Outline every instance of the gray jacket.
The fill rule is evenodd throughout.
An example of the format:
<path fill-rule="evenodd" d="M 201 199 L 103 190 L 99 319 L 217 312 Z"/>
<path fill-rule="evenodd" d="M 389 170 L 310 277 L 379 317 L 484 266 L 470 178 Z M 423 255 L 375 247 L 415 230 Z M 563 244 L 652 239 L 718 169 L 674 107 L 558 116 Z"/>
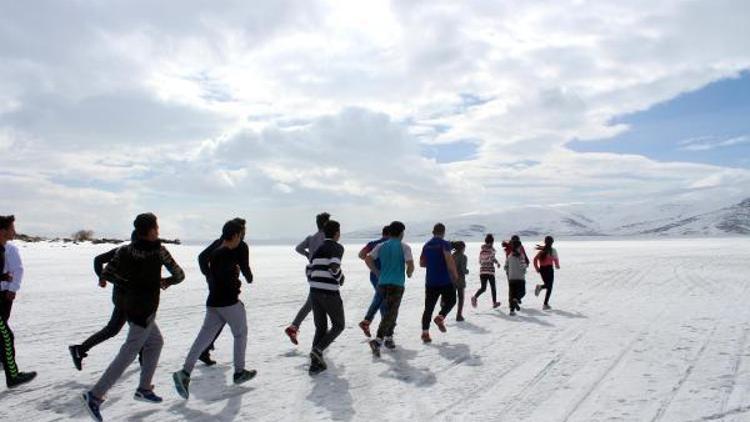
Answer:
<path fill-rule="evenodd" d="M 511 252 L 511 254 L 507 256 L 504 268 L 508 277 L 508 280 L 525 280 L 525 275 L 527 267 L 524 257 L 524 255 L 514 256 Z"/>

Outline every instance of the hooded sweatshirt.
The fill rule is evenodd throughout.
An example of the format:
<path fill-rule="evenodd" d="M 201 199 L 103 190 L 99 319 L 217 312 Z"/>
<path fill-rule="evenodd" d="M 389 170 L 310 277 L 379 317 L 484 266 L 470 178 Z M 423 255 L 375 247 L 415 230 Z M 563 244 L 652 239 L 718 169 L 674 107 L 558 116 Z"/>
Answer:
<path fill-rule="evenodd" d="M 481 250 L 479 256 L 480 274 L 495 274 L 495 264 L 498 262 L 496 258 L 496 252 L 493 246 L 485 243 L 481 246 Z"/>

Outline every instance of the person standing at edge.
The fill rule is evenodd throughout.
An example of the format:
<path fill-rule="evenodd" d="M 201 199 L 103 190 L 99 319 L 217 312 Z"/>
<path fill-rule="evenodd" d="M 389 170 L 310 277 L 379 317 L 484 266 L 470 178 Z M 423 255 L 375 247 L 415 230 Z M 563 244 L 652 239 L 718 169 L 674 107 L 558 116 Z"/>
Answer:
<path fill-rule="evenodd" d="M 224 224 L 221 237 L 222 242 L 220 246 L 212 251 L 209 261 L 209 293 L 206 304 L 206 312 L 203 324 L 184 362 L 183 369 L 174 373 L 173 378 L 177 392 L 182 398 L 187 399 L 189 395 L 190 375 L 199 357 L 216 337 L 225 324 L 229 324 L 234 337 L 234 363 L 235 371 L 233 377 L 234 384 L 241 384 L 253 378 L 258 373 L 254 370 L 245 370 L 245 356 L 247 340 L 247 326 L 245 306 L 239 298 L 241 285 L 237 271 L 239 255 L 237 251 L 242 241 L 242 234 L 245 229 L 243 225 L 235 219 Z"/>
<path fill-rule="evenodd" d="M 238 247 L 233 250 L 238 262 L 239 269 L 248 284 L 253 283 L 253 274 L 249 265 L 249 248 L 244 239 L 246 234 L 246 221 L 239 217 L 232 220 L 242 227 L 241 239 Z M 202 273 L 206 278 L 206 282 L 210 285 L 211 272 L 209 267 L 209 263 L 212 253 L 222 245 L 224 241 L 220 237 L 200 253 L 198 257 L 199 267 Z M 213 366 L 216 362 L 211 358 L 210 353 L 215 347 L 214 343 L 221 333 L 224 327 L 223 323 L 210 344 L 200 355 L 198 359 L 208 366 Z"/>
<path fill-rule="evenodd" d="M 324 225 L 330 218 L 330 214 L 324 212 L 316 215 L 316 223 L 318 230 L 316 233 L 308 236 L 296 246 L 295 251 L 308 259 L 308 263 L 317 249 L 323 244 L 325 237 L 323 230 Z M 297 338 L 300 325 L 309 314 L 312 309 L 309 293 L 305 302 L 299 310 L 292 323 L 286 327 L 285 332 L 293 344 L 298 345 L 298 340 Z"/>
<path fill-rule="evenodd" d="M 315 333 L 310 354 L 311 362 L 309 370 L 310 375 L 314 375 L 327 369 L 327 365 L 323 357 L 323 353 L 328 347 L 343 331 L 345 327 L 345 317 L 343 303 L 339 291 L 340 286 L 344 283 L 345 278 L 341 268 L 341 261 L 344 251 L 343 246 L 338 243 L 340 236 L 340 224 L 333 220 L 328 220 L 323 227 L 325 238 L 324 243 L 313 253 L 307 272 L 310 289 L 309 297 L 311 302 L 315 325 Z M 330 316 L 332 327 L 328 330 L 328 320 Z"/>
<path fill-rule="evenodd" d="M 140 382 L 133 398 L 137 400 L 154 403 L 161 403 L 163 399 L 155 394 L 151 382 L 156 369 L 163 344 L 163 339 L 155 320 L 160 298 L 160 290 L 181 282 L 184 278 L 184 272 L 159 240 L 159 228 L 156 215 L 150 213 L 137 215 L 134 222 L 137 239 L 130 244 L 119 249 L 112 260 L 102 272 L 102 278 L 112 283 L 121 285 L 124 289 L 123 307 L 129 327 L 127 338 L 112 362 L 92 389 L 82 394 L 83 404 L 92 418 L 97 421 L 103 420 L 100 410 L 101 405 L 107 392 L 122 375 L 126 369 L 135 359 L 139 351 L 143 349 L 143 362 L 141 367 Z M 172 277 L 161 278 L 162 266 L 166 267 Z"/>
<path fill-rule="evenodd" d="M 429 330 L 433 312 L 438 300 L 442 298 L 439 314 L 434 318 L 434 322 L 442 333 L 447 331 L 444 322 L 445 318 L 456 303 L 456 291 L 454 283 L 458 278 L 456 266 L 451 253 L 451 243 L 443 239 L 446 229 L 442 223 L 438 223 L 434 226 L 433 233 L 434 237 L 424 245 L 420 257 L 420 266 L 426 269 L 425 306 L 422 318 L 422 342 L 427 343 L 431 342 Z"/>
<path fill-rule="evenodd" d="M 117 285 L 113 285 L 112 300 L 114 307 L 109 321 L 105 327 L 92 335 L 79 345 L 70 345 L 69 349 L 74 365 L 77 370 L 82 370 L 82 362 L 90 349 L 115 336 L 121 331 L 126 322 L 126 317 L 122 307 L 123 288 Z M 99 255 L 94 258 L 94 270 L 99 280 L 99 287 L 106 288 L 107 282 L 101 277 L 104 265 L 110 262 L 114 257 L 119 247 Z M 136 240 L 136 235 L 134 231 L 131 236 L 131 241 Z M 142 357 L 139 351 L 139 364 L 141 361 Z"/>
<path fill-rule="evenodd" d="M 368 343 L 375 356 L 380 356 L 380 348 L 383 343 L 389 350 L 396 347 L 393 338 L 394 329 L 396 325 L 399 310 L 405 287 L 405 275 L 411 279 L 414 269 L 414 263 L 411 249 L 403 240 L 405 228 L 404 224 L 399 221 L 393 221 L 388 229 L 390 239 L 378 245 L 366 256 L 365 261 L 370 270 L 378 277 L 378 289 L 385 305 L 385 314 L 381 319 L 375 338 Z M 375 260 L 380 260 L 380 268 L 375 265 Z"/>
<path fill-rule="evenodd" d="M 376 313 L 379 309 L 382 320 L 385 313 L 385 306 L 383 302 L 383 298 L 378 289 L 378 276 L 371 270 L 369 276 L 371 285 L 373 286 L 374 292 L 372 300 L 364 318 L 359 324 L 359 326 L 367 338 L 371 337 L 371 335 L 369 327 Z M 358 255 L 360 259 L 365 260 L 367 255 L 378 245 L 388 240 L 389 238 L 389 226 L 384 226 L 382 230 L 382 235 L 380 239 L 368 242 L 360 251 Z M 380 261 L 376 259 L 374 262 L 375 268 L 380 269 Z"/>
<path fill-rule="evenodd" d="M 18 370 L 15 358 L 15 351 L 14 334 L 8 324 L 11 307 L 16 293 L 19 289 L 23 274 L 23 269 L 17 247 L 9 242 L 15 238 L 15 216 L 0 216 L 0 282 L 3 307 L 0 317 L 0 361 L 3 365 L 7 387 L 12 388 L 31 381 L 37 376 L 36 372 L 22 372 Z"/>

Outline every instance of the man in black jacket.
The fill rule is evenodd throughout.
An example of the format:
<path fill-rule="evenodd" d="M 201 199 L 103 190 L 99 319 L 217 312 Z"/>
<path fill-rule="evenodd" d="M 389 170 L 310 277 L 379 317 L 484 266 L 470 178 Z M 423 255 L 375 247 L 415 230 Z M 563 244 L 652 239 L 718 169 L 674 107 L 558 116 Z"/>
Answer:
<path fill-rule="evenodd" d="M 240 217 L 230 220 L 242 228 L 239 246 L 231 251 L 236 256 L 237 264 L 247 283 L 253 283 L 253 275 L 249 265 L 249 249 L 248 245 L 244 240 L 246 232 L 246 221 Z M 220 237 L 200 253 L 198 257 L 199 267 L 207 282 L 210 285 L 211 272 L 210 267 L 210 260 L 212 253 L 222 245 L 223 241 Z M 221 333 L 224 327 L 223 323 L 211 343 L 201 354 L 198 359 L 208 366 L 214 365 L 216 362 L 210 358 L 210 351 L 215 349 L 214 344 L 216 339 Z"/>
<path fill-rule="evenodd" d="M 127 321 L 122 305 L 123 297 L 123 287 L 117 285 L 113 285 L 112 300 L 114 307 L 109 321 L 106 326 L 86 339 L 82 344 L 68 346 L 74 365 L 78 371 L 82 370 L 82 360 L 86 357 L 89 350 L 101 343 L 115 336 L 120 332 Z M 94 271 L 99 281 L 98 286 L 105 289 L 108 283 L 102 277 L 102 273 L 104 265 L 112 261 L 119 247 L 99 255 L 94 258 Z M 136 234 L 134 230 L 131 236 L 131 241 L 136 241 Z M 142 358 L 140 351 L 139 353 L 139 363 Z"/>
<path fill-rule="evenodd" d="M 183 271 L 160 242 L 156 215 L 149 213 L 138 215 L 134 222 L 137 239 L 129 245 L 118 249 L 110 263 L 103 269 L 102 278 L 123 288 L 122 308 L 129 326 L 129 332 L 124 344 L 108 368 L 93 388 L 83 394 L 83 401 L 88 412 L 96 421 L 101 421 L 102 417 L 99 409 L 105 395 L 136 357 L 139 351 L 143 349 L 143 360 L 141 368 L 140 382 L 134 396 L 135 400 L 158 403 L 163 400 L 153 392 L 152 378 L 156 369 L 163 344 L 163 339 L 155 320 L 160 298 L 160 290 L 181 282 L 184 278 Z M 171 277 L 165 278 L 160 277 L 163 265 L 171 273 Z"/>
<path fill-rule="evenodd" d="M 203 324 L 185 360 L 182 370 L 175 372 L 173 378 L 178 394 L 186 400 L 189 395 L 189 386 L 192 370 L 202 351 L 215 339 L 218 332 L 224 325 L 229 324 L 234 338 L 234 361 L 235 371 L 233 377 L 233 383 L 238 384 L 248 381 L 256 375 L 256 370 L 245 370 L 245 354 L 247 339 L 247 326 L 245 306 L 239 298 L 241 286 L 237 269 L 239 264 L 237 250 L 241 242 L 241 235 L 245 228 L 234 219 L 225 224 L 222 230 L 221 244 L 211 254 L 209 261 L 209 293 L 206 303 L 206 313 Z"/>

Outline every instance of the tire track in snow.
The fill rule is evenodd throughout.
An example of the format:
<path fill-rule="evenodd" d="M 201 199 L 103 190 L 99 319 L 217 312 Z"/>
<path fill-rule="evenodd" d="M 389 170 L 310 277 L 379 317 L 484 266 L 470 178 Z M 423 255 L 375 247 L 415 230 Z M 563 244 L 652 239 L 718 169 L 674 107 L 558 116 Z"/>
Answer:
<path fill-rule="evenodd" d="M 742 356 L 746 345 L 748 332 L 748 327 L 745 326 L 739 341 L 739 345 L 734 356 L 731 375 L 731 382 L 726 391 L 722 397 L 720 409 L 720 413 L 726 413 L 728 409 L 727 409 L 729 400 L 737 384 L 737 379 L 742 360 Z"/>
<path fill-rule="evenodd" d="M 683 374 L 670 392 L 666 399 L 662 402 L 653 418 L 652 417 L 651 422 L 654 422 L 662 418 L 670 406 L 672 402 L 685 383 L 692 373 L 696 365 L 700 360 L 711 341 L 716 331 L 718 324 L 712 328 L 711 332 L 702 345 L 694 357 L 690 360 L 688 365 Z"/>

